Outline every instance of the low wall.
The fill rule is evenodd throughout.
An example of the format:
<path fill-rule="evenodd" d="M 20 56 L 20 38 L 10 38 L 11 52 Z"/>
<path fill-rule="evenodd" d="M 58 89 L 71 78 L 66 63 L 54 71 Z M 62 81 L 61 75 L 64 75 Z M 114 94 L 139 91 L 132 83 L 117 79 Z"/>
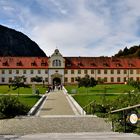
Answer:
<path fill-rule="evenodd" d="M 68 97 L 71 102 L 79 113 L 81 115 L 86 115 L 86 113 L 83 109 L 75 100 L 69 93 L 68 95 L 68 91 L 64 88 L 66 87 L 63 87 L 63 90 L 65 94 L 67 94 Z"/>
<path fill-rule="evenodd" d="M 44 95 L 43 95 L 36 104 L 32 107 L 28 113 L 28 116 L 31 116 L 36 114 L 38 110 L 39 109 L 46 98 L 48 96 Z"/>

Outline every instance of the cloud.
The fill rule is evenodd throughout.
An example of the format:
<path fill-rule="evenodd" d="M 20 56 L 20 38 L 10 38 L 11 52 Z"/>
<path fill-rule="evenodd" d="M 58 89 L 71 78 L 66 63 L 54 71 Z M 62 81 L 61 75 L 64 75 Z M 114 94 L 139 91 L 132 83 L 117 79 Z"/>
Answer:
<path fill-rule="evenodd" d="M 113 55 L 126 46 L 129 46 L 137 44 L 138 46 L 140 43 L 139 39 L 140 33 L 139 23 L 140 21 L 140 5 L 139 0 L 119 0 L 115 1 L 109 0 L 74 0 L 31 0 L 27 5 L 27 0 L 23 1 L 13 0 L 13 4 L 8 0 L 7 1 L 1 0 L 0 3 L 0 7 L 2 11 L 0 14 L 0 22 L 1 22 L 25 33 L 32 39 L 38 43 L 41 48 L 45 51 L 47 55 L 51 55 L 55 48 L 58 47 L 64 56 L 92 56 Z"/>

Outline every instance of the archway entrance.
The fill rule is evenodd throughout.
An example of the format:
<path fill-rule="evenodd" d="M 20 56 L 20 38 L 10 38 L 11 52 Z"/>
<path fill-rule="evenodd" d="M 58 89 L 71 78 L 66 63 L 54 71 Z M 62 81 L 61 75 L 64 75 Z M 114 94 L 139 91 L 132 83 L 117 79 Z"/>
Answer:
<path fill-rule="evenodd" d="M 60 85 L 61 83 L 61 79 L 57 77 L 53 79 L 53 85 Z"/>

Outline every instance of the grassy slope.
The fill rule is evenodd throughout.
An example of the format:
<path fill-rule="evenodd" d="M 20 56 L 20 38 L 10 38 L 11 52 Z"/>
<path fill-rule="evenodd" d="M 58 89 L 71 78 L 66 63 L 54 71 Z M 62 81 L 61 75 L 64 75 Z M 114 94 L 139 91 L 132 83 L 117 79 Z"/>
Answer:
<path fill-rule="evenodd" d="M 40 98 L 40 96 L 33 95 L 32 92 L 32 86 L 29 87 L 31 88 L 20 88 L 19 93 L 19 97 L 18 97 L 20 101 L 24 104 L 29 106 L 31 108 Z M 0 95 L 3 94 L 15 94 L 16 97 L 18 93 L 18 90 L 12 90 L 13 87 L 12 87 L 9 89 L 8 85 L 0 85 Z M 36 85 L 36 89 L 38 88 L 40 92 L 40 94 L 44 94 L 47 89 L 48 88 L 43 88 L 42 85 Z M 23 94 L 27 94 L 28 95 L 23 95 Z"/>
<path fill-rule="evenodd" d="M 90 88 L 88 88 L 88 94 L 103 93 L 105 92 L 105 87 L 106 89 L 106 93 L 126 93 L 126 92 L 134 90 L 134 88 L 130 86 L 123 84 L 114 84 L 110 85 L 112 84 L 109 84 L 105 85 L 98 85 L 94 87 Z M 66 88 L 70 94 L 72 89 L 76 89 L 78 94 L 87 94 L 87 89 L 83 87 L 78 88 L 78 86 L 66 86 Z"/>
<path fill-rule="evenodd" d="M 14 90 L 13 91 L 13 87 L 10 87 L 9 89 L 8 85 L 1 85 L 0 88 L 0 94 L 17 94 L 18 93 L 18 89 Z M 19 90 L 19 94 L 32 94 L 32 86 L 29 87 L 31 88 L 25 88 L 21 87 Z M 44 88 L 40 85 L 36 85 L 36 89 L 39 88 L 40 93 L 43 94 L 44 94 L 47 88 Z"/>
<path fill-rule="evenodd" d="M 77 94 L 73 94 L 73 96 L 78 103 L 83 107 L 85 106 L 94 100 L 97 102 L 95 103 L 102 103 L 104 99 L 104 95 L 105 95 L 105 99 L 109 101 L 108 102 L 115 99 L 121 94 L 126 93 L 126 92 L 134 90 L 134 88 L 130 86 L 122 84 L 112 84 L 108 85 L 97 85 L 97 86 L 92 88 L 88 88 L 88 92 L 87 93 L 87 89 L 83 87 L 79 88 L 76 86 L 66 86 L 66 88 L 70 94 L 72 89 L 76 89 L 77 90 Z M 105 92 L 105 87 L 107 88 Z M 107 92 L 106 93 L 106 94 L 103 93 Z M 116 94 L 117 93 L 119 94 Z"/>
<path fill-rule="evenodd" d="M 30 95 L 32 96 L 19 96 L 19 100 L 24 104 L 29 106 L 31 109 L 32 105 L 33 107 L 34 105 L 40 98 L 40 96 L 36 96 Z"/>

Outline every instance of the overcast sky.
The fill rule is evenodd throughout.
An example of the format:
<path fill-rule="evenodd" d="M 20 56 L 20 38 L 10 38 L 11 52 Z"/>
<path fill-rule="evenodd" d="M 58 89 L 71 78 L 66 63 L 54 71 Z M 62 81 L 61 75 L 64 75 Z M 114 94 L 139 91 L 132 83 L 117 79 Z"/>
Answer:
<path fill-rule="evenodd" d="M 0 0 L 0 24 L 10 27 L 22 32 L 28 36 L 38 44 L 44 51 L 48 56 L 52 54 L 56 46 L 64 56 L 112 56 L 120 50 L 127 46 L 140 45 L 140 0 Z"/>

